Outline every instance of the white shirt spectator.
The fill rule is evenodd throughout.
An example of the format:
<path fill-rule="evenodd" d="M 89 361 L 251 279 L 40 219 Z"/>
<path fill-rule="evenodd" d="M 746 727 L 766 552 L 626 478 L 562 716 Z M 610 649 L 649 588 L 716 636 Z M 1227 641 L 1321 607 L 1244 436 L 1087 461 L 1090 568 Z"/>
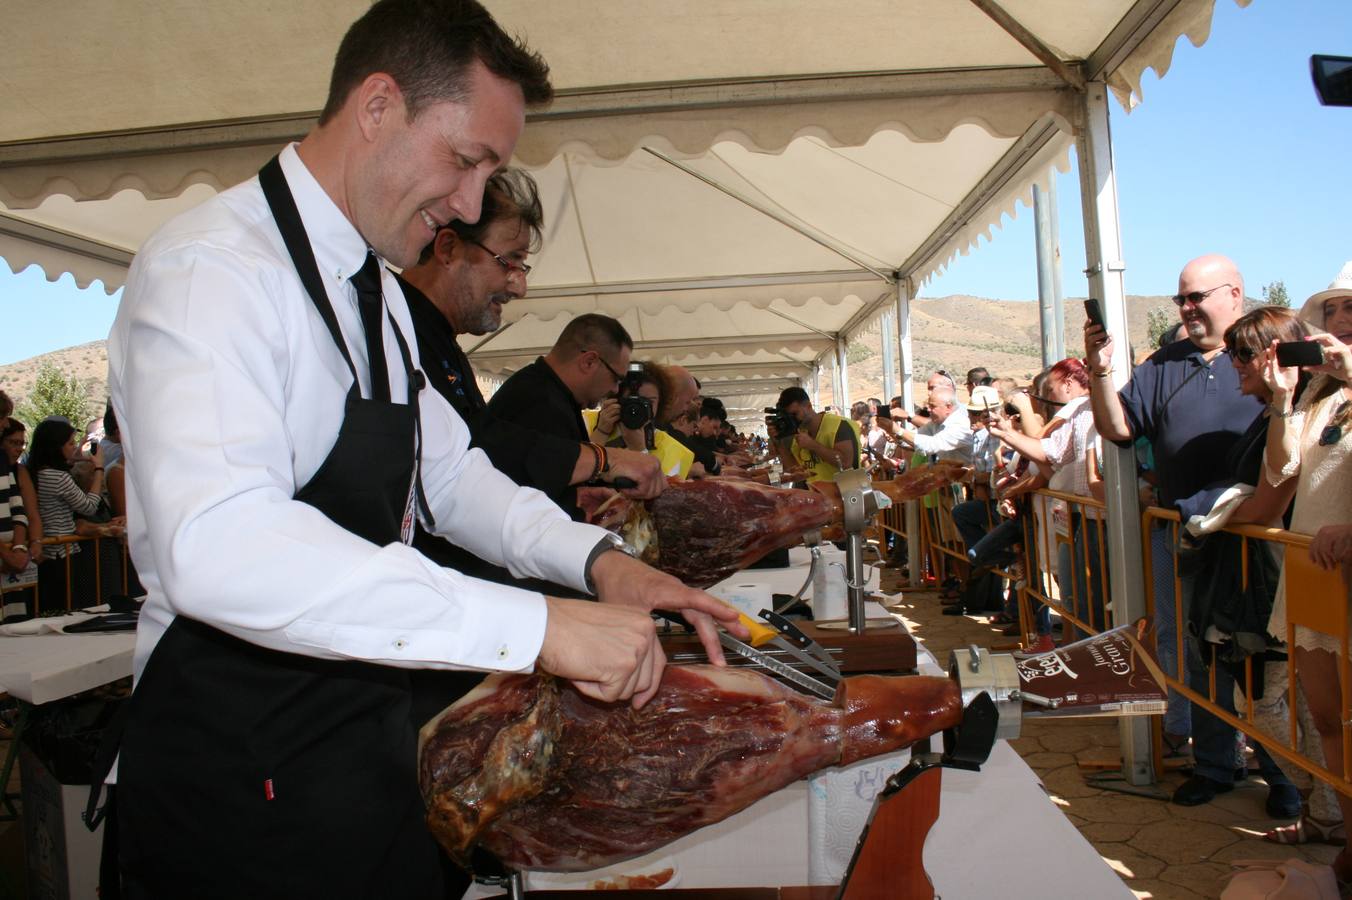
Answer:
<path fill-rule="evenodd" d="M 973 437 L 968 416 L 959 405 L 942 423 L 931 422 L 917 430 L 914 443 L 916 450 L 932 456 L 937 454 L 939 460 L 960 462 L 966 464 L 972 464 Z"/>
<path fill-rule="evenodd" d="M 138 572 L 149 595 L 141 617 L 134 666 L 138 677 L 157 641 L 177 614 L 187 615 L 257 645 L 315 657 L 362 660 L 403 667 L 521 670 L 532 667 L 544 637 L 547 611 L 542 595 L 477 580 L 437 566 L 403 543 L 378 547 L 345 530 L 293 495 L 314 475 L 336 441 L 351 373 L 302 285 L 255 177 L 176 218 L 150 237 L 133 261 L 109 343 L 111 393 L 126 451 L 129 537 Z M 584 589 L 584 564 L 604 531 L 572 521 L 540 492 L 518 486 L 492 467 L 481 451 L 468 449 L 468 429 L 436 390 L 419 393 L 422 440 L 422 478 L 437 533 L 514 573 Z M 350 277 L 367 255 L 366 243 L 306 169 L 292 145 L 280 157 L 365 395 L 370 396 L 366 348 Z M 395 278 L 382 268 L 384 301 L 418 362 L 408 307 Z M 407 403 L 404 369 L 390 322 L 382 320 L 392 399 Z"/>

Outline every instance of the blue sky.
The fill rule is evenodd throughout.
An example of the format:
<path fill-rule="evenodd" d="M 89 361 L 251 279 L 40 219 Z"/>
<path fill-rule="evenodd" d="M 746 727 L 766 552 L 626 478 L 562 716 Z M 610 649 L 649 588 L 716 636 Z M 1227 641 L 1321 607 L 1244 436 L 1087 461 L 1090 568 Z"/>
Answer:
<path fill-rule="evenodd" d="M 1319 107 L 1309 80 L 1310 53 L 1352 54 L 1352 3 L 1347 0 L 1257 0 L 1246 10 L 1218 0 L 1210 40 L 1199 50 L 1181 38 L 1165 81 L 1146 73 L 1143 104 L 1128 116 L 1114 102 L 1112 118 L 1128 294 L 1172 294 L 1181 264 L 1203 252 L 1224 252 L 1239 262 L 1250 297 L 1274 279 L 1284 281 L 1294 303 L 1327 286 L 1352 251 L 1352 108 Z M 0 302 L 5 310 L 0 337 L 0 365 L 107 336 L 120 294 L 109 297 L 99 284 L 81 292 L 67 275 L 52 285 L 35 266 L 14 277 L 0 264 Z M 1019 215 L 919 291 L 923 298 L 959 293 L 1006 299 L 1036 299 L 1032 212 L 1020 206 Z M 1077 176 L 1073 170 L 1058 178 L 1063 293 L 1070 298 L 1086 294 Z"/>

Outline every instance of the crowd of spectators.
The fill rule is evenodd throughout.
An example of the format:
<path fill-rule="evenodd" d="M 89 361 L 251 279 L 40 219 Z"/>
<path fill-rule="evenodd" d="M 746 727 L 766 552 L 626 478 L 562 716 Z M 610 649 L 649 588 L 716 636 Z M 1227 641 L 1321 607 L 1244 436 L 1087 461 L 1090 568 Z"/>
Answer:
<path fill-rule="evenodd" d="M 30 433 L 25 423 L 14 417 L 11 399 L 0 391 L 0 582 L 4 621 L 11 621 L 104 603 L 115 593 L 140 591 L 133 571 L 124 570 L 126 557 L 123 542 L 126 508 L 124 468 L 115 417 L 112 408 L 81 431 L 63 417 L 53 415 L 37 423 Z"/>
<path fill-rule="evenodd" d="M 968 566 L 941 589 L 947 613 L 988 613 L 1012 635 L 1023 632 L 1012 605 L 1017 589 L 1031 583 L 1068 613 L 1059 637 L 1047 609 L 1035 603 L 1032 654 L 1117 624 L 1109 599 L 1104 458 L 1113 446 L 1135 450 L 1141 503 L 1179 512 L 1183 528 L 1161 523 L 1148 535 L 1152 548 L 1156 643 L 1163 669 L 1229 711 L 1236 710 L 1245 659 L 1257 664 L 1257 709 L 1280 709 L 1270 728 L 1284 736 L 1286 654 L 1295 654 L 1302 721 L 1314 758 L 1328 760 L 1335 771 L 1343 757 L 1343 691 L 1337 673 L 1337 638 L 1299 626 L 1294 648 L 1286 645 L 1287 576 L 1273 547 L 1222 532 L 1222 526 L 1259 523 L 1314 536 L 1307 557 L 1317 567 L 1342 570 L 1342 580 L 1322 602 L 1352 607 L 1347 576 L 1352 564 L 1352 353 L 1352 263 L 1299 311 L 1263 306 L 1246 312 L 1243 278 L 1232 260 L 1209 254 L 1185 265 L 1174 297 L 1181 323 L 1113 389 L 1113 335 L 1092 320 L 1085 327 L 1085 356 L 1059 360 L 1024 386 L 979 367 L 967 372 L 961 395 L 955 377 L 942 369 L 928 376 L 924 406 L 908 414 L 901 400 L 859 402 L 850 409 L 869 464 L 880 478 L 927 461 L 956 460 L 971 466 L 971 481 L 951 503 L 951 522 L 966 548 Z M 1204 804 L 1246 776 L 1247 742 L 1269 787 L 1266 812 L 1296 822 L 1267 836 L 1283 844 L 1325 839 L 1344 848 L 1334 863 L 1340 877 L 1352 876 L 1342 823 L 1350 812 L 1347 798 L 1310 790 L 1310 778 L 1285 766 L 1205 708 L 1174 696 L 1164 721 L 1168 750 L 1193 757 L 1193 771 L 1172 797 L 1180 805 Z M 1277 345 L 1304 341 L 1318 346 L 1321 362 L 1300 366 L 1279 363 Z M 1007 591 L 986 591 L 992 568 L 1010 577 Z M 1181 629 L 1185 658 L 1175 659 Z"/>

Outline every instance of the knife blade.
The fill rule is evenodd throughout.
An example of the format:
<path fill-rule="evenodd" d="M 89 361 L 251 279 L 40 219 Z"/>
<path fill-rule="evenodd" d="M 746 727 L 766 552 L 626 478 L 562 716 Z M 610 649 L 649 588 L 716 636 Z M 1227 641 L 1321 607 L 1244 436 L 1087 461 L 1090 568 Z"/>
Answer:
<path fill-rule="evenodd" d="M 835 699 L 836 688 L 799 671 L 784 663 L 774 659 L 724 632 L 719 632 L 720 641 L 724 648 L 754 662 L 769 671 L 802 688 L 826 699 Z"/>

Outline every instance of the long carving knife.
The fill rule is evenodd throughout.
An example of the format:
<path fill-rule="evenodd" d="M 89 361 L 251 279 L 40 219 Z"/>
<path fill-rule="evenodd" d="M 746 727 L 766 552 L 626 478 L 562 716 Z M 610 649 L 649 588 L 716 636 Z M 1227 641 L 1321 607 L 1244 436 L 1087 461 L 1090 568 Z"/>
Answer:
<path fill-rule="evenodd" d="M 823 682 L 761 652 L 726 633 L 720 631 L 719 636 L 724 648 L 745 658 L 803 689 L 829 700 L 835 698 L 836 688 Z"/>

